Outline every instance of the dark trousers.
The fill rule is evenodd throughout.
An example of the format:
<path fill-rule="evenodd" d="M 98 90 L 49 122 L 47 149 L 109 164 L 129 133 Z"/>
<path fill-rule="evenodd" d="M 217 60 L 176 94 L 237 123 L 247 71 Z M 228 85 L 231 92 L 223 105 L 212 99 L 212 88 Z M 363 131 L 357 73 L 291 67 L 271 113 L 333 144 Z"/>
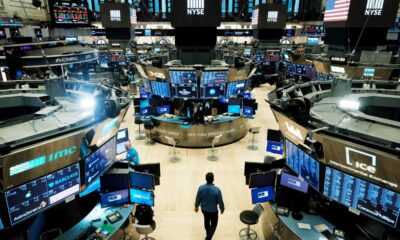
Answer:
<path fill-rule="evenodd" d="M 216 230 L 216 229 L 218 222 L 218 212 L 211 213 L 203 211 L 204 219 L 204 226 L 206 231 L 207 237 L 206 235 L 206 240 L 211 240 Z"/>

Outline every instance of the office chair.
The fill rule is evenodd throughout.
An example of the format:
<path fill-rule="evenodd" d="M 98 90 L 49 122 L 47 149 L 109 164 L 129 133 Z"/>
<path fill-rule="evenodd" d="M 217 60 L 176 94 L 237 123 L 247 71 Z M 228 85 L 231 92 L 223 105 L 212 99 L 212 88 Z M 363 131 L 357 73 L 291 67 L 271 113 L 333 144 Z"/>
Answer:
<path fill-rule="evenodd" d="M 169 144 L 173 146 L 172 153 L 173 156 L 170 159 L 171 162 L 174 163 L 179 162 L 180 160 L 180 158 L 176 155 L 180 152 L 176 150 L 176 144 L 180 143 L 179 142 L 179 141 L 167 136 L 164 137 L 167 139 L 168 143 Z"/>
<path fill-rule="evenodd" d="M 209 141 L 212 145 L 212 147 L 213 148 L 209 149 L 209 153 L 212 154 L 208 156 L 208 160 L 213 161 L 214 161 L 218 160 L 218 156 L 215 154 L 219 151 L 216 149 L 215 150 L 215 145 L 218 144 L 219 141 L 223 134 L 219 134 L 221 135 L 218 135 L 214 137 L 209 138 L 208 142 Z"/>
<path fill-rule="evenodd" d="M 52 229 L 48 231 L 41 233 L 40 238 L 38 239 L 43 240 L 50 240 L 55 239 L 61 236 L 62 235 L 62 231 L 61 228 L 54 228 L 56 229 Z"/>
<path fill-rule="evenodd" d="M 254 240 L 257 239 L 257 232 L 249 227 L 252 225 L 254 225 L 258 223 L 259 219 L 262 214 L 264 210 L 264 209 L 261 204 L 258 204 L 254 206 L 253 210 L 246 210 L 240 213 L 240 219 L 242 223 L 247 224 L 247 228 L 242 229 L 239 233 L 240 239 L 250 240 Z"/>
<path fill-rule="evenodd" d="M 148 236 L 148 235 L 154 231 L 156 227 L 156 224 L 154 220 L 151 225 L 142 225 L 136 224 L 135 227 L 138 234 L 142 235 L 146 236 L 140 240 L 154 240 L 156 239 Z"/>
<path fill-rule="evenodd" d="M 252 135 L 252 139 L 248 141 L 252 144 L 247 147 L 250 150 L 257 150 L 258 148 L 258 146 L 254 144 L 258 141 L 255 140 L 255 135 L 259 133 L 261 128 L 262 127 L 254 127 L 249 129 L 249 133 L 253 134 Z"/>
<path fill-rule="evenodd" d="M 154 129 L 154 125 L 151 119 L 149 119 L 144 121 L 144 128 L 149 131 L 149 134 L 148 141 L 144 144 L 149 145 L 154 145 L 155 143 L 152 139 L 152 130 Z"/>
<path fill-rule="evenodd" d="M 135 118 L 135 122 L 134 123 L 139 127 L 137 131 L 136 132 L 138 135 L 134 138 L 137 140 L 143 140 L 145 138 L 142 134 L 145 132 L 142 130 L 141 129 L 141 124 L 143 124 L 144 123 L 140 116 L 136 116 Z"/>

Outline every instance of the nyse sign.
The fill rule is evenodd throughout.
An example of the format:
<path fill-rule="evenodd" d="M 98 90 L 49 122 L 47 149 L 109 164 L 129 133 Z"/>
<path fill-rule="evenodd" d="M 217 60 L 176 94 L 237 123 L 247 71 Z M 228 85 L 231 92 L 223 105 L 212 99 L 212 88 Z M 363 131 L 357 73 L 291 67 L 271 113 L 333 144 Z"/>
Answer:
<path fill-rule="evenodd" d="M 382 14 L 383 7 L 384 3 L 384 0 L 368 0 L 366 5 L 365 16 L 381 16 Z"/>
<path fill-rule="evenodd" d="M 204 1 L 206 0 L 187 0 L 187 15 L 204 15 Z"/>

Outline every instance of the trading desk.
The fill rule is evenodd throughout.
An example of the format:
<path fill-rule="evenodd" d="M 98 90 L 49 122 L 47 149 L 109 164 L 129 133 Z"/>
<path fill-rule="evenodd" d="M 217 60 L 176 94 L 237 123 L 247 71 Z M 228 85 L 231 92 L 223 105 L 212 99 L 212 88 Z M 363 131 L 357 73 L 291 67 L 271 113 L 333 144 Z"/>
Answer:
<path fill-rule="evenodd" d="M 161 143 L 168 144 L 166 136 L 173 138 L 178 141 L 177 146 L 182 147 L 210 147 L 211 143 L 210 139 L 222 133 L 222 136 L 216 146 L 228 144 L 236 141 L 246 136 L 248 130 L 247 123 L 248 119 L 240 116 L 230 116 L 218 115 L 214 121 L 201 124 L 196 124 L 188 123 L 185 119 L 175 115 L 171 119 L 163 116 L 153 117 L 151 118 L 154 124 L 154 128 L 151 133 L 153 141 L 154 140 Z M 145 131 L 148 136 L 150 131 Z"/>
<path fill-rule="evenodd" d="M 276 208 L 276 204 L 271 204 L 267 203 L 263 205 L 265 211 L 262 217 L 262 228 L 265 239 L 271 239 L 294 240 L 320 240 L 327 239 L 324 235 L 316 231 L 314 228 L 317 225 L 324 224 L 328 227 L 330 232 L 333 233 L 334 226 L 320 216 L 316 215 L 309 214 L 302 212 L 303 219 L 299 221 L 292 218 L 290 213 L 288 217 L 277 215 L 275 212 Z M 311 225 L 311 230 L 299 228 L 298 223 L 303 223 Z"/>
<path fill-rule="evenodd" d="M 134 204 L 127 205 L 128 207 L 121 206 L 117 206 L 105 208 L 101 208 L 100 203 L 98 203 L 88 215 L 72 228 L 67 231 L 63 233 L 61 237 L 57 238 L 57 240 L 69 240 L 78 239 L 80 235 L 84 232 L 91 226 L 96 228 L 101 228 L 109 231 L 108 236 L 101 235 L 103 240 L 109 239 L 116 233 L 118 229 L 120 229 L 130 215 L 134 207 Z M 106 217 L 108 215 L 116 211 L 117 211 L 122 215 L 122 219 L 114 223 L 109 222 Z"/>

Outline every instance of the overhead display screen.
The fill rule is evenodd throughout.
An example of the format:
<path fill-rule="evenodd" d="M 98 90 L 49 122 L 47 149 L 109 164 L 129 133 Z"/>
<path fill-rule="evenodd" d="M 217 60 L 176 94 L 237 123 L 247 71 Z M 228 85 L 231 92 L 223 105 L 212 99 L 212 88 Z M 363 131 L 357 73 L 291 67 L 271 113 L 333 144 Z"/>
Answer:
<path fill-rule="evenodd" d="M 88 157 L 85 160 L 85 182 L 87 186 L 91 183 L 107 169 L 115 159 L 116 155 L 116 139 L 114 136 L 113 138 L 102 146 Z"/>
<path fill-rule="evenodd" d="M 228 83 L 226 94 L 227 97 L 235 96 L 240 94 L 244 94 L 245 92 L 248 88 L 248 81 L 246 80 L 242 80 L 244 81 L 240 81 L 232 82 Z"/>
<path fill-rule="evenodd" d="M 48 208 L 70 196 L 80 192 L 80 177 L 79 164 L 75 164 L 58 171 L 10 190 L 5 193 L 6 200 L 11 223 L 12 225 L 34 215 L 43 210 Z"/>
<path fill-rule="evenodd" d="M 203 71 L 201 79 L 201 84 L 204 85 L 223 84 L 225 84 L 227 80 L 228 76 L 228 71 L 226 70 L 213 71 L 209 71 L 205 70 L 207 71 Z"/>
<path fill-rule="evenodd" d="M 169 72 L 172 85 L 173 84 L 197 84 L 197 78 L 195 70 L 170 70 Z"/>
<path fill-rule="evenodd" d="M 253 11 L 253 17 L 252 22 L 253 28 L 264 29 L 283 29 L 286 27 L 287 17 L 287 6 L 284 4 L 262 4 L 264 5 L 259 5 L 259 7 Z"/>
<path fill-rule="evenodd" d="M 326 169 L 323 194 L 327 197 L 332 199 L 344 205 L 358 210 L 362 213 L 380 222 L 395 228 L 399 225 L 398 221 L 400 210 L 400 196 L 399 194 L 366 181 L 344 173 L 332 168 L 328 167 Z"/>
<path fill-rule="evenodd" d="M 151 81 L 152 92 L 154 95 L 158 95 L 164 97 L 171 97 L 171 94 L 170 87 L 169 83 L 163 82 Z"/>
<path fill-rule="evenodd" d="M 183 98 L 198 98 L 198 90 L 196 86 L 192 85 L 193 86 L 187 85 L 176 85 L 172 87 L 173 91 L 173 95 L 174 97 Z"/>
<path fill-rule="evenodd" d="M 220 25 L 221 19 L 221 2 L 213 0 L 173 0 L 171 8 L 171 25 L 174 27 L 216 27 Z"/>
<path fill-rule="evenodd" d="M 225 96 L 225 86 L 224 84 L 220 84 L 218 85 L 212 85 L 202 86 L 201 89 L 201 98 L 220 98 Z"/>
<path fill-rule="evenodd" d="M 50 13 L 52 22 L 54 26 L 63 27 L 75 27 L 90 26 L 90 22 L 88 8 L 86 1 L 74 0 L 52 0 L 49 2 L 50 6 Z"/>
<path fill-rule="evenodd" d="M 131 28 L 131 8 L 130 4 L 120 3 L 113 3 L 105 2 L 100 6 L 101 18 L 101 22 L 103 27 L 106 28 Z"/>
<path fill-rule="evenodd" d="M 285 140 L 286 145 L 286 165 L 290 168 L 300 176 L 304 178 L 313 188 L 319 191 L 320 166 L 318 161 L 288 140 Z"/>

